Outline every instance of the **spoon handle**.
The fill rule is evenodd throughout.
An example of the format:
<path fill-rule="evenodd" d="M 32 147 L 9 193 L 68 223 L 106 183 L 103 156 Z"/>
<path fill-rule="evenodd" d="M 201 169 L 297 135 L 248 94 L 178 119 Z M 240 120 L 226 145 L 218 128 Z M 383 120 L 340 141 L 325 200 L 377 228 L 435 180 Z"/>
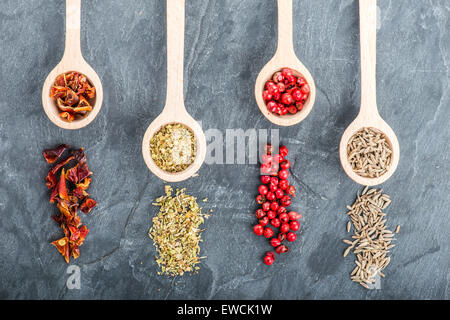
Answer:
<path fill-rule="evenodd" d="M 293 19 L 292 0 L 278 0 L 278 42 L 277 53 L 282 53 L 291 54 L 294 52 L 293 41 Z"/>
<path fill-rule="evenodd" d="M 80 39 L 81 17 L 81 0 L 66 0 L 66 32 L 65 49 L 64 56 L 67 58 L 76 59 L 82 57 Z"/>
<path fill-rule="evenodd" d="M 365 114 L 371 116 L 378 115 L 376 103 L 376 27 L 377 21 L 376 17 L 377 13 L 377 0 L 360 0 L 359 3 L 360 25 L 360 42 L 361 64 L 361 107 L 360 114 Z"/>
<path fill-rule="evenodd" d="M 184 60 L 184 45 L 185 11 L 185 0 L 167 0 L 167 82 L 166 107 L 175 108 L 180 110 L 180 108 L 184 109 L 183 86 Z"/>

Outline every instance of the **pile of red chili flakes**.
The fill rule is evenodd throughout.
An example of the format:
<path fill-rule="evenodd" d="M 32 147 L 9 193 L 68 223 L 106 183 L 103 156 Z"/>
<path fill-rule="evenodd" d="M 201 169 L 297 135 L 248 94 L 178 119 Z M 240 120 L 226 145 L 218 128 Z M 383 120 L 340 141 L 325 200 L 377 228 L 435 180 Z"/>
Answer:
<path fill-rule="evenodd" d="M 75 72 L 69 72 L 58 76 L 55 81 L 53 86 L 51 88 L 50 97 L 56 101 L 56 104 L 60 111 L 60 117 L 70 122 L 72 122 L 76 117 L 80 118 L 85 116 L 88 112 L 92 111 L 92 107 L 88 99 L 95 99 L 96 92 L 95 87 L 89 83 L 85 75 Z"/>
<path fill-rule="evenodd" d="M 60 225 L 64 232 L 64 237 L 52 243 L 64 257 L 68 264 L 71 256 L 75 259 L 79 257 L 79 248 L 83 243 L 89 231 L 85 225 L 82 225 L 81 220 L 77 213 L 78 208 L 87 215 L 97 204 L 95 200 L 91 199 L 86 191 L 91 183 L 91 177 L 92 173 L 89 169 L 86 163 L 87 160 L 83 148 L 76 150 L 72 150 L 69 145 L 64 144 L 52 149 L 43 150 L 43 155 L 48 164 L 55 164 L 49 171 L 45 179 L 48 189 L 51 189 L 50 203 L 55 203 L 60 212 L 52 218 Z M 61 157 L 67 149 L 70 154 L 64 159 L 60 161 Z"/>

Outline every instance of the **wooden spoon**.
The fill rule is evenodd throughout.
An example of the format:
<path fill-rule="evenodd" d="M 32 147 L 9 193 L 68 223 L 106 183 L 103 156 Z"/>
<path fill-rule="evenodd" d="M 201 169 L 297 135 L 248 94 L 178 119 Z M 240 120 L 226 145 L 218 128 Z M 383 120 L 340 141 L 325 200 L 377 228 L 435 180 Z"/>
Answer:
<path fill-rule="evenodd" d="M 397 167 L 399 159 L 399 144 L 396 135 L 389 125 L 382 119 L 378 112 L 376 101 L 376 13 L 377 8 L 376 0 L 359 0 L 360 27 L 361 74 L 361 102 L 360 111 L 356 119 L 348 126 L 343 135 L 340 142 L 340 159 L 343 169 L 351 179 L 360 184 L 371 186 L 380 184 L 387 180 L 395 171 Z M 387 172 L 377 178 L 371 178 L 363 177 L 354 172 L 347 158 L 347 145 L 350 139 L 356 132 L 365 127 L 372 128 L 382 132 L 386 137 L 388 142 L 392 148 L 392 162 Z"/>
<path fill-rule="evenodd" d="M 185 17 L 185 0 L 167 0 L 167 90 L 165 107 L 162 112 L 150 125 L 146 131 L 143 139 L 142 146 L 143 157 L 148 168 L 157 176 L 163 180 L 171 182 L 178 182 L 189 178 L 200 168 L 205 158 L 206 152 L 206 140 L 201 127 L 195 119 L 190 116 L 185 107 L 184 102 L 183 86 L 184 60 L 184 39 Z M 173 173 L 167 172 L 158 167 L 152 159 L 150 152 L 150 140 L 156 132 L 164 126 L 171 123 L 180 123 L 191 129 L 194 134 L 196 143 L 196 157 L 193 163 L 185 170 L 177 173 Z"/>
<path fill-rule="evenodd" d="M 316 89 L 314 81 L 310 73 L 297 57 L 294 50 L 293 41 L 292 0 L 278 0 L 278 45 L 277 50 L 274 56 L 263 68 L 256 79 L 255 88 L 255 96 L 258 107 L 267 119 L 273 123 L 282 126 L 290 126 L 301 122 L 310 113 L 315 101 Z M 272 78 L 274 73 L 286 67 L 291 68 L 294 72 L 294 76 L 303 76 L 306 80 L 310 87 L 310 93 L 309 97 L 304 104 L 303 109 L 295 114 L 288 114 L 281 116 L 274 115 L 268 110 L 262 96 L 266 81 Z"/>
<path fill-rule="evenodd" d="M 83 127 L 92 122 L 99 112 L 101 108 L 103 99 L 103 91 L 101 82 L 97 74 L 92 68 L 84 59 L 81 52 L 80 35 L 81 13 L 81 0 L 66 0 L 66 32 L 65 49 L 63 57 L 59 63 L 50 73 L 47 77 L 44 83 L 42 93 L 42 101 L 45 113 L 54 124 L 65 129 L 78 129 Z M 92 104 L 94 109 L 81 119 L 76 119 L 70 123 L 59 116 L 60 112 L 54 99 L 50 98 L 50 91 L 57 76 L 61 74 L 75 71 L 84 74 L 89 82 L 96 88 L 96 96 Z"/>

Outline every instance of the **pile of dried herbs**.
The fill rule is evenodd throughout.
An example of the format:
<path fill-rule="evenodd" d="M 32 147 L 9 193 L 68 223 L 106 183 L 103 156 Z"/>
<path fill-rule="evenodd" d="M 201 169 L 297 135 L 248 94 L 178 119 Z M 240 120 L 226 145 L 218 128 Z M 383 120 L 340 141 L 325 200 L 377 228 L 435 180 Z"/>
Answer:
<path fill-rule="evenodd" d="M 59 214 L 53 216 L 54 221 L 61 227 L 64 233 L 64 237 L 52 243 L 63 256 L 68 264 L 71 257 L 77 259 L 80 253 L 79 248 L 83 243 L 89 231 L 85 225 L 82 225 L 81 220 L 77 213 L 78 209 L 87 214 L 97 205 L 96 201 L 92 199 L 86 191 L 90 185 L 92 173 L 87 166 L 87 160 L 83 148 L 76 150 L 70 150 L 68 156 L 64 159 L 55 164 L 60 159 L 65 151 L 71 147 L 64 144 L 52 149 L 47 149 L 43 151 L 43 155 L 47 163 L 55 165 L 50 169 L 45 179 L 47 188 L 51 190 L 50 199 L 50 203 L 55 203 L 59 210 Z"/>
<path fill-rule="evenodd" d="M 195 138 L 193 133 L 190 129 L 183 125 L 178 123 L 169 124 L 160 129 L 150 140 L 150 150 L 152 159 L 158 167 L 165 171 L 174 173 L 183 171 L 193 163 L 196 156 L 196 151 Z"/>
<path fill-rule="evenodd" d="M 199 268 L 200 259 L 207 257 L 199 257 L 200 252 L 201 232 L 200 226 L 209 215 L 202 214 L 202 208 L 198 205 L 196 197 L 185 194 L 185 189 L 177 189 L 174 197 L 172 197 L 173 189 L 169 186 L 165 186 L 165 191 L 166 195 L 159 197 L 153 205 L 161 207 L 159 213 L 152 220 L 153 224 L 149 231 L 148 235 L 154 242 L 158 255 L 155 260 L 161 268 L 161 272 L 157 273 L 173 276 L 182 275 L 186 272 L 192 272 L 196 273 Z"/>

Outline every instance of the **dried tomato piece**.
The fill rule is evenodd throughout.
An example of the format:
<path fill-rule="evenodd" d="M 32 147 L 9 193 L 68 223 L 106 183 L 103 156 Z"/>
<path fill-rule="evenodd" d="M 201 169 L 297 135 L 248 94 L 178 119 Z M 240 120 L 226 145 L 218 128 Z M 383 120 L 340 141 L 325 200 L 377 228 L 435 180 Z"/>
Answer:
<path fill-rule="evenodd" d="M 74 108 L 71 106 L 67 105 L 67 104 L 63 99 L 59 98 L 57 100 L 57 105 L 60 111 L 61 110 L 63 112 L 74 113 Z"/>
<path fill-rule="evenodd" d="M 65 165 L 74 159 L 76 158 L 72 155 L 73 156 L 70 156 L 63 161 L 62 161 L 53 167 L 49 172 L 46 179 L 47 181 L 47 177 L 49 179 L 53 179 L 49 176 L 53 175 L 55 176 L 60 169 Z"/>
<path fill-rule="evenodd" d="M 92 111 L 93 108 L 90 106 L 87 106 L 83 107 L 76 107 L 72 110 L 76 113 L 83 113 Z"/>
<path fill-rule="evenodd" d="M 86 214 L 87 214 L 97 205 L 96 201 L 90 198 L 86 198 L 84 202 L 81 204 L 80 209 L 80 210 Z"/>
<path fill-rule="evenodd" d="M 66 100 L 65 98 L 65 103 L 70 106 L 76 105 L 79 101 L 80 99 L 78 95 L 72 90 L 69 89 L 67 93 Z"/>
<path fill-rule="evenodd" d="M 76 187 L 72 192 L 75 197 L 80 200 L 84 199 L 84 198 L 89 196 L 89 194 L 81 187 Z"/>
<path fill-rule="evenodd" d="M 64 220 L 69 221 L 69 222 L 72 221 L 73 217 L 71 210 L 70 211 L 69 203 L 65 201 L 58 201 L 57 206 L 60 212 L 64 217 Z"/>
<path fill-rule="evenodd" d="M 61 221 L 60 223 L 59 223 L 61 227 L 63 230 L 65 237 L 70 237 L 70 231 L 66 225 Z M 54 220 L 58 222 L 55 218 L 57 216 L 53 216 Z M 58 217 L 61 217 L 61 215 L 58 215 Z"/>
<path fill-rule="evenodd" d="M 49 171 L 47 176 L 46 177 L 46 184 L 48 188 L 49 189 L 53 188 L 56 184 L 57 182 L 55 174 L 51 171 Z"/>
<path fill-rule="evenodd" d="M 62 119 L 67 119 L 68 122 L 72 122 L 75 118 L 74 115 L 68 112 L 63 112 L 59 114 Z"/>
<path fill-rule="evenodd" d="M 66 85 L 66 79 L 65 74 L 62 74 L 58 76 L 55 80 L 55 81 L 54 85 L 57 86 L 65 87 Z"/>
<path fill-rule="evenodd" d="M 47 163 L 51 164 L 55 162 L 59 159 L 66 149 L 70 148 L 70 146 L 66 144 L 62 144 L 57 147 L 53 149 L 47 149 L 43 151 L 43 155 Z"/>
<path fill-rule="evenodd" d="M 96 91 L 95 87 L 93 87 L 89 85 L 87 85 L 88 88 L 86 90 L 86 95 L 91 99 L 95 98 L 96 92 Z"/>
<path fill-rule="evenodd" d="M 78 90 L 79 82 L 79 74 L 75 72 L 69 73 L 71 74 L 66 75 L 67 86 L 73 90 L 73 91 L 77 91 Z"/>
<path fill-rule="evenodd" d="M 92 179 L 88 177 L 89 178 L 85 178 L 81 183 L 76 184 L 77 189 L 78 188 L 81 188 L 83 190 L 87 190 L 90 185 L 90 184 L 92 180 Z"/>
<path fill-rule="evenodd" d="M 70 256 L 69 255 L 69 239 L 66 237 L 64 237 L 60 239 L 52 242 L 51 244 L 55 245 L 58 251 L 62 254 L 65 259 L 66 263 L 69 263 Z"/>
<path fill-rule="evenodd" d="M 76 214 L 75 214 L 72 219 L 71 223 L 76 226 L 79 227 L 80 227 L 82 223 L 81 222 L 81 218 Z"/>
<path fill-rule="evenodd" d="M 81 163 L 85 163 L 87 160 L 83 147 L 79 149 L 74 151 L 72 151 L 72 155 L 75 159 L 77 162 Z"/>
<path fill-rule="evenodd" d="M 58 202 L 57 206 L 61 213 L 59 216 L 54 217 L 54 220 L 61 225 L 63 224 L 72 225 L 76 227 L 82 226 L 81 225 L 81 218 L 77 215 L 76 210 L 77 206 L 79 205 L 75 205 L 69 206 L 67 202 L 59 201 L 61 202 Z"/>
<path fill-rule="evenodd" d="M 89 229 L 84 225 L 79 228 L 79 237 L 75 243 L 77 246 L 81 246 L 83 244 L 86 237 L 89 232 Z"/>
<path fill-rule="evenodd" d="M 70 231 L 70 241 L 77 241 L 80 237 L 80 231 L 77 227 L 68 225 L 68 227 Z"/>
<path fill-rule="evenodd" d="M 69 88 L 62 86 L 53 86 L 50 91 L 50 97 L 55 100 L 62 98 L 65 98 L 69 89 Z"/>
<path fill-rule="evenodd" d="M 60 198 L 64 200 L 68 200 L 68 196 L 66 182 L 64 170 L 63 168 L 60 177 L 60 179 L 58 185 L 58 194 Z"/>
<path fill-rule="evenodd" d="M 78 181 L 82 181 L 92 175 L 92 173 L 89 169 L 86 163 L 80 163 L 78 167 L 77 173 L 78 175 Z"/>
<path fill-rule="evenodd" d="M 79 247 L 76 245 L 72 245 L 70 251 L 71 251 L 70 254 L 74 259 L 77 259 L 78 258 L 80 254 Z"/>
<path fill-rule="evenodd" d="M 56 186 L 54 186 L 51 193 L 50 198 L 50 203 L 54 203 L 57 200 L 58 196 L 58 187 Z"/>
<path fill-rule="evenodd" d="M 78 163 L 77 165 L 67 170 L 66 179 L 75 184 L 78 182 L 78 178 L 77 173 Z"/>
<path fill-rule="evenodd" d="M 79 102 L 78 107 L 82 108 L 83 107 L 89 107 L 90 105 L 87 99 L 82 96 L 80 96 L 80 98 Z"/>
<path fill-rule="evenodd" d="M 92 175 L 92 173 L 89 169 L 86 163 L 79 163 L 74 167 L 69 169 L 67 173 L 67 179 L 72 182 L 72 183 L 77 184 L 82 181 L 88 177 Z"/>

